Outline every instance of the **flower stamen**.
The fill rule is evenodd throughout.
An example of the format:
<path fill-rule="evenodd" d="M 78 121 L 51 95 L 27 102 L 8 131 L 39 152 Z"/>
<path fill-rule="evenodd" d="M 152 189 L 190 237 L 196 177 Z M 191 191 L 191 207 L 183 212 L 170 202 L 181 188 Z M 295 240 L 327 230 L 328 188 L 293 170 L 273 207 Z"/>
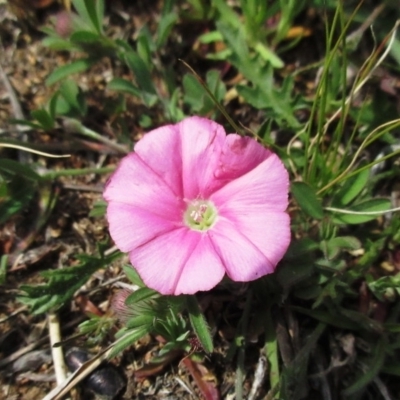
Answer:
<path fill-rule="evenodd" d="M 211 202 L 202 200 L 195 200 L 189 204 L 186 211 L 184 215 L 184 220 L 187 226 L 194 230 L 204 231 L 210 229 L 214 225 L 217 215 L 217 211 L 215 207 Z"/>

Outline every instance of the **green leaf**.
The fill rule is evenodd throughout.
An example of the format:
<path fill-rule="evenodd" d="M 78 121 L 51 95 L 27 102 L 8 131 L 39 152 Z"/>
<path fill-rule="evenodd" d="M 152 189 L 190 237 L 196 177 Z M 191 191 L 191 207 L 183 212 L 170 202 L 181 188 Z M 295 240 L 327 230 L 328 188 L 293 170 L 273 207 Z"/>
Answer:
<path fill-rule="evenodd" d="M 208 325 L 203 315 L 200 310 L 196 297 L 194 295 L 190 296 L 186 296 L 186 301 L 189 314 L 189 318 L 192 326 L 196 334 L 204 349 L 208 353 L 212 353 L 213 349 L 213 344 Z"/>
<path fill-rule="evenodd" d="M 185 116 L 184 111 L 183 113 L 182 108 L 180 105 L 181 92 L 180 88 L 176 88 L 173 92 L 170 98 L 171 99 L 167 102 L 166 111 L 168 116 L 169 114 L 169 119 L 174 122 L 177 122 L 182 120 Z"/>
<path fill-rule="evenodd" d="M 99 26 L 99 33 L 102 33 L 103 31 L 102 25 L 104 17 L 105 9 L 105 4 L 104 0 L 96 0 L 95 3 L 95 10 L 97 19 Z"/>
<path fill-rule="evenodd" d="M 8 255 L 5 254 L 0 257 L 0 283 L 1 285 L 5 284 L 7 275 L 8 256 Z"/>
<path fill-rule="evenodd" d="M 292 128 L 298 128 L 299 124 L 297 120 L 293 115 L 294 111 L 292 106 L 293 100 L 292 98 L 288 99 L 287 93 L 283 92 L 283 90 L 277 89 L 274 85 L 273 80 L 266 78 L 263 84 L 259 84 L 254 87 L 239 85 L 237 87 L 238 94 L 255 107 L 259 109 L 265 109 L 273 111 L 273 117 L 278 120 L 285 120 Z M 289 87 L 291 83 L 287 77 L 286 79 L 286 83 Z M 273 71 L 271 67 L 269 71 Z"/>
<path fill-rule="evenodd" d="M 17 175 L 26 179 L 37 182 L 42 180 L 41 176 L 39 175 L 30 167 L 13 160 L 5 158 L 0 158 L 0 174 L 4 175 L 7 177 L 12 177 Z"/>
<path fill-rule="evenodd" d="M 269 62 L 275 68 L 281 68 L 284 66 L 284 62 L 272 51 L 263 44 L 259 42 L 259 43 L 256 44 L 255 49 L 260 55 L 263 59 Z"/>
<path fill-rule="evenodd" d="M 127 329 L 130 329 L 142 327 L 146 327 L 148 331 L 150 331 L 154 325 L 155 319 L 153 315 L 148 315 L 144 314 L 142 315 L 138 315 L 131 318 L 129 320 L 125 325 Z"/>
<path fill-rule="evenodd" d="M 266 311 L 264 316 L 265 320 L 265 340 L 264 351 L 267 358 L 269 362 L 269 372 L 270 384 L 272 388 L 279 383 L 279 370 L 280 372 L 279 363 L 279 348 L 277 340 L 277 336 L 276 331 L 271 313 L 272 307 L 269 307 Z"/>
<path fill-rule="evenodd" d="M 72 62 L 63 66 L 59 67 L 50 74 L 47 78 L 45 82 L 46 85 L 49 86 L 71 75 L 76 73 L 80 73 L 85 71 L 93 65 L 94 61 L 90 59 L 81 59 Z"/>
<path fill-rule="evenodd" d="M 241 24 L 236 27 L 231 27 L 233 25 L 219 21 L 216 24 L 218 29 L 221 33 L 223 37 L 225 42 L 229 46 L 233 53 L 231 60 L 243 73 L 247 78 L 253 81 L 255 80 L 254 78 L 258 72 L 254 70 L 254 63 L 253 61 L 254 57 L 251 57 L 249 49 L 246 40 L 245 33 Z M 253 69 L 251 68 L 251 64 L 253 64 Z"/>
<path fill-rule="evenodd" d="M 306 279 L 310 277 L 314 271 L 312 260 L 307 259 L 311 257 L 308 257 L 303 256 L 300 260 L 297 260 L 295 269 L 292 263 L 282 263 L 282 264 L 277 271 L 276 274 L 278 281 L 282 286 L 286 288 L 291 287 Z"/>
<path fill-rule="evenodd" d="M 122 267 L 128 279 L 134 284 L 140 287 L 145 287 L 145 285 L 144 283 L 135 269 L 132 265 L 125 265 Z"/>
<path fill-rule="evenodd" d="M 49 102 L 48 107 L 49 113 L 52 119 L 55 119 L 57 114 L 57 101 L 59 97 L 60 94 L 59 91 L 56 91 L 51 98 Z"/>
<path fill-rule="evenodd" d="M 116 258 L 120 257 L 121 253 L 114 253 L 105 257 L 101 256 L 99 257 L 84 255 L 77 257 L 80 261 L 79 265 L 60 269 L 44 271 L 40 274 L 49 281 L 40 285 L 23 285 L 19 288 L 26 293 L 18 297 L 18 300 L 31 307 L 31 312 L 35 315 L 43 313 L 63 305 L 71 299 L 74 294 L 81 286 L 85 284 L 92 274 L 99 269 L 107 266 L 113 262 Z"/>
<path fill-rule="evenodd" d="M 113 349 L 109 355 L 109 358 L 112 358 L 139 340 L 144 336 L 149 333 L 148 327 L 142 327 L 144 326 L 130 330 L 126 331 L 125 329 L 118 332 L 119 339 L 114 343 Z"/>
<path fill-rule="evenodd" d="M 195 77 L 191 74 L 186 74 L 183 78 L 183 82 L 182 82 L 184 90 L 184 96 L 183 101 L 191 107 L 193 111 L 197 112 L 201 110 L 204 104 L 204 100 L 205 96 L 209 97 L 208 96 L 201 85 Z"/>
<path fill-rule="evenodd" d="M 139 98 L 141 97 L 141 93 L 138 87 L 136 86 L 132 83 L 122 78 L 114 78 L 108 83 L 107 87 L 109 90 L 113 90 L 128 93 L 134 96 Z"/>
<path fill-rule="evenodd" d="M 61 83 L 59 91 L 60 95 L 64 98 L 72 109 L 81 116 L 83 116 L 86 114 L 87 108 L 84 98 L 80 89 L 76 83 L 72 80 L 68 79 Z"/>
<path fill-rule="evenodd" d="M 43 46 L 47 47 L 53 50 L 60 51 L 70 51 L 75 50 L 78 48 L 75 44 L 68 40 L 57 37 L 45 37 L 42 42 Z"/>
<path fill-rule="evenodd" d="M 79 44 L 83 43 L 86 44 L 96 43 L 100 41 L 102 37 L 98 34 L 94 32 L 83 30 L 79 30 L 81 31 L 75 31 L 70 37 L 70 41 Z"/>
<path fill-rule="evenodd" d="M 395 363 L 387 364 L 383 366 L 382 365 L 381 372 L 383 373 L 391 375 L 398 377 L 400 377 L 400 366 L 397 361 Z"/>
<path fill-rule="evenodd" d="M 93 204 L 93 208 L 91 209 L 89 213 L 89 217 L 102 217 L 106 214 L 107 203 L 101 199 Z"/>
<path fill-rule="evenodd" d="M 223 100 L 226 93 L 226 88 L 224 83 L 222 82 L 220 72 L 214 69 L 207 71 L 206 80 L 206 82 L 209 88 L 214 95 L 217 100 L 221 102 Z M 213 107 L 215 106 L 214 102 L 210 99 L 209 99 Z"/>
<path fill-rule="evenodd" d="M 183 85 L 185 94 L 183 99 L 185 103 L 190 105 L 193 111 L 201 115 L 205 115 L 211 112 L 216 106 L 215 102 L 210 97 L 204 88 L 196 78 L 196 77 L 191 74 L 186 74 L 183 79 Z M 223 98 L 226 92 L 225 86 L 222 82 L 218 70 L 208 70 L 206 77 L 206 82 L 209 89 L 215 97 L 216 101 L 220 102 Z"/>
<path fill-rule="evenodd" d="M 342 187 L 334 196 L 332 203 L 339 206 L 346 206 L 358 196 L 365 187 L 368 182 L 370 175 L 370 171 L 367 169 L 347 179 Z"/>
<path fill-rule="evenodd" d="M 136 82 L 140 89 L 140 93 L 143 101 L 148 107 L 152 107 L 154 105 L 158 102 L 158 96 L 153 84 L 150 71 L 147 67 L 144 61 L 140 58 L 138 54 L 132 50 L 125 54 L 125 58 L 128 65 L 135 75 Z"/>
<path fill-rule="evenodd" d="M 97 33 L 102 34 L 102 21 L 101 19 L 104 12 L 104 4 L 102 0 L 72 0 L 72 2 L 79 15 L 85 22 L 90 24 L 90 25 Z M 102 4 L 95 4 L 100 3 Z"/>
<path fill-rule="evenodd" d="M 157 48 L 161 48 L 164 44 L 168 38 L 169 35 L 174 25 L 178 18 L 178 16 L 175 12 L 171 12 L 167 14 L 162 16 L 158 26 L 157 33 L 157 37 L 156 44 Z"/>
<path fill-rule="evenodd" d="M 389 199 L 373 198 L 375 199 L 370 199 L 356 205 L 351 206 L 350 208 L 345 211 L 354 211 L 358 213 L 369 212 L 375 212 L 382 211 L 382 213 L 390 209 L 391 203 Z M 334 213 L 334 221 L 338 223 L 353 224 L 358 224 L 367 222 L 378 218 L 378 214 L 369 215 L 365 214 L 348 214 Z"/>
<path fill-rule="evenodd" d="M 368 361 L 363 369 L 358 380 L 349 387 L 342 392 L 346 397 L 354 394 L 365 388 L 377 375 L 383 366 L 385 361 L 387 344 L 387 340 L 385 336 L 381 336 L 373 350 L 373 354 Z"/>
<path fill-rule="evenodd" d="M 12 176 L 10 181 L 1 183 L 1 191 L 7 194 L 1 198 L 0 205 L 0 224 L 6 222 L 10 217 L 26 208 L 33 198 L 37 188 L 36 182 L 29 180 L 18 174 Z M 25 167 L 23 164 L 21 167 Z"/>
<path fill-rule="evenodd" d="M 344 236 L 340 237 L 336 237 L 329 240 L 321 242 L 321 250 L 324 251 L 326 257 L 330 260 L 338 255 L 342 249 L 351 250 L 356 250 L 361 248 L 361 242 L 357 238 L 350 236 Z"/>
<path fill-rule="evenodd" d="M 311 317 L 319 321 L 338 328 L 349 330 L 353 330 L 357 331 L 360 330 L 360 325 L 356 322 L 341 315 L 337 313 L 332 310 L 326 311 L 316 310 L 312 310 L 297 306 L 291 306 L 290 308 L 294 311 L 296 311 Z"/>
<path fill-rule="evenodd" d="M 289 260 L 298 260 L 298 258 L 310 253 L 311 253 L 319 248 L 319 244 L 308 237 L 305 237 L 298 240 L 291 242 L 289 247 L 285 255 L 285 259 Z"/>
<path fill-rule="evenodd" d="M 384 329 L 383 328 L 383 324 L 378 321 L 371 318 L 364 314 L 357 311 L 342 307 L 338 307 L 338 311 L 341 315 L 340 318 L 346 317 L 356 323 L 359 327 L 367 331 L 382 334 Z"/>
<path fill-rule="evenodd" d="M 228 24 L 233 27 L 240 28 L 243 26 L 242 22 L 240 19 L 238 14 L 234 12 L 232 8 L 228 6 L 225 0 L 212 0 L 212 5 L 217 9 L 219 14 L 218 21 L 222 21 L 227 24 Z"/>
<path fill-rule="evenodd" d="M 322 205 L 315 192 L 310 186 L 303 182 L 294 182 L 291 186 L 291 191 L 298 204 L 302 210 L 308 215 L 313 218 L 318 219 L 322 219 L 324 215 Z"/>
<path fill-rule="evenodd" d="M 159 297 L 159 293 L 152 289 L 146 287 L 142 287 L 137 290 L 128 296 L 125 302 L 126 305 L 131 305 L 136 303 L 150 298 Z"/>
<path fill-rule="evenodd" d="M 400 295 L 400 275 L 396 274 L 395 276 L 385 276 L 375 280 L 371 277 L 370 279 L 368 274 L 366 277 L 368 284 L 368 286 L 371 291 L 379 300 L 383 302 L 392 301 L 398 300 L 398 296 Z"/>
<path fill-rule="evenodd" d="M 302 391 L 305 383 L 307 380 L 307 373 L 309 361 L 311 353 L 315 348 L 321 336 L 326 329 L 326 325 L 322 323 L 319 323 L 312 333 L 308 335 L 304 345 L 296 355 L 296 357 L 288 365 L 284 367 L 281 375 L 279 399 L 289 399 L 298 400 L 305 397 L 303 396 L 293 395 Z"/>
<path fill-rule="evenodd" d="M 54 128 L 55 122 L 55 121 L 52 117 L 49 112 L 48 112 L 44 109 L 36 109 L 38 110 L 33 110 L 31 113 L 31 117 L 37 121 L 41 126 L 42 130 L 48 131 Z"/>
<path fill-rule="evenodd" d="M 216 31 L 207 32 L 199 36 L 198 39 L 200 43 L 207 44 L 219 41 L 223 41 L 223 37 L 221 33 L 220 32 L 216 30 Z"/>
<path fill-rule="evenodd" d="M 42 126 L 38 124 L 31 121 L 11 118 L 9 121 L 10 123 L 15 124 L 26 126 L 28 126 L 33 129 L 42 129 Z M 4 141 L 3 139 L 2 142 Z"/>
<path fill-rule="evenodd" d="M 152 59 L 152 52 L 156 50 L 155 45 L 153 41 L 152 35 L 148 27 L 146 25 L 140 29 L 137 39 L 137 52 L 139 56 L 145 63 L 148 69 L 151 69 Z"/>

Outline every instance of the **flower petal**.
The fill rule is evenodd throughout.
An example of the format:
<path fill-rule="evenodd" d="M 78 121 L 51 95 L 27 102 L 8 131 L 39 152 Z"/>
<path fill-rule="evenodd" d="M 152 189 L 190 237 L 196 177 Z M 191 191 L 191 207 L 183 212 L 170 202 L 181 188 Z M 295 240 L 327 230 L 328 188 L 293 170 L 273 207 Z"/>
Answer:
<path fill-rule="evenodd" d="M 291 240 L 290 223 L 290 219 L 288 214 L 284 212 L 267 211 L 259 207 L 249 209 L 244 212 L 242 208 L 236 209 L 234 203 L 225 205 L 224 211 L 220 213 L 221 217 L 228 219 L 234 226 L 237 231 L 247 239 L 275 266 L 282 258 L 286 252 Z"/>
<path fill-rule="evenodd" d="M 107 208 L 107 217 L 109 224 L 109 228 L 111 236 L 118 248 L 124 252 L 129 252 L 141 245 L 177 227 L 177 222 L 171 220 L 166 217 L 151 213 L 149 210 L 139 208 L 125 203 L 111 202 Z"/>
<path fill-rule="evenodd" d="M 210 192 L 210 186 L 214 179 L 214 173 L 219 161 L 220 154 L 226 135 L 222 126 L 208 119 L 195 117 L 185 119 L 178 124 L 180 131 L 182 143 L 182 151 L 181 149 L 183 168 L 182 166 L 184 193 L 185 198 L 191 200 L 199 197 L 206 199 Z"/>
<path fill-rule="evenodd" d="M 145 164 L 142 161 L 136 153 L 131 153 L 122 159 L 119 166 L 107 183 L 103 196 L 107 202 L 116 202 L 128 204 L 144 209 L 148 208 L 152 213 L 164 216 L 169 219 L 173 218 L 180 219 L 182 215 L 184 205 L 182 200 L 177 197 L 171 190 L 169 186 L 150 168 Z"/>
<path fill-rule="evenodd" d="M 234 281 L 251 281 L 259 278 L 274 271 L 275 266 L 259 249 L 237 230 L 235 226 L 228 220 L 221 218 L 209 233 L 216 250 L 220 257 L 225 267 L 227 275 Z"/>
<path fill-rule="evenodd" d="M 136 153 L 144 163 L 160 177 L 176 196 L 183 197 L 182 171 L 181 137 L 178 125 L 167 125 L 151 131 L 147 134 L 136 144 L 134 149 Z"/>
<path fill-rule="evenodd" d="M 217 169 L 215 172 L 215 176 L 218 180 L 227 181 L 235 179 L 247 173 L 256 167 L 265 160 L 272 155 L 271 151 L 265 148 L 250 137 L 242 137 L 237 134 L 229 134 L 226 138 L 221 152 L 220 161 Z"/>
<path fill-rule="evenodd" d="M 208 234 L 203 233 L 198 241 L 197 247 L 194 249 L 186 263 L 175 290 L 175 294 L 185 293 L 186 294 L 192 294 L 198 291 L 206 291 L 211 289 L 214 287 L 221 281 L 225 274 L 225 269 L 220 258 L 216 252 Z M 191 232 L 191 234 L 198 234 L 195 232 Z"/>
<path fill-rule="evenodd" d="M 191 231 L 185 228 L 180 228 L 159 236 L 130 253 L 130 260 L 147 286 L 156 290 L 163 294 L 191 294 L 199 291 L 211 289 L 221 280 L 225 272 L 222 263 L 215 251 L 207 234 Z"/>
<path fill-rule="evenodd" d="M 288 203 L 288 190 L 289 184 L 288 173 L 280 160 L 275 154 L 271 153 L 269 157 L 255 168 L 244 175 L 231 181 L 210 196 L 210 200 L 217 206 L 218 210 L 222 212 L 225 206 L 234 206 L 236 210 L 244 213 L 256 207 L 264 211 L 269 210 L 282 211 L 286 210 Z"/>

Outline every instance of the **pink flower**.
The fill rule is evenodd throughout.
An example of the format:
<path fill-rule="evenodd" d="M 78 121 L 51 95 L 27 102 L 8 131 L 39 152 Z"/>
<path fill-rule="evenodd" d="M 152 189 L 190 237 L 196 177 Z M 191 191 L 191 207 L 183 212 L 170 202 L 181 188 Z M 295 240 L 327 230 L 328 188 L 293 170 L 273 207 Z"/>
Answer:
<path fill-rule="evenodd" d="M 285 253 L 290 241 L 290 221 L 286 210 L 288 203 L 288 174 L 279 158 L 254 140 L 234 134 L 226 135 L 222 126 L 210 120 L 198 117 L 189 117 L 177 124 L 158 128 L 145 135 L 135 146 L 135 151 L 124 158 L 106 186 L 104 197 L 108 203 L 107 214 L 111 236 L 120 250 L 129 253 L 130 260 L 147 286 L 165 294 L 190 294 L 211 289 L 221 281 L 225 273 L 234 281 L 251 281 L 272 272 Z"/>

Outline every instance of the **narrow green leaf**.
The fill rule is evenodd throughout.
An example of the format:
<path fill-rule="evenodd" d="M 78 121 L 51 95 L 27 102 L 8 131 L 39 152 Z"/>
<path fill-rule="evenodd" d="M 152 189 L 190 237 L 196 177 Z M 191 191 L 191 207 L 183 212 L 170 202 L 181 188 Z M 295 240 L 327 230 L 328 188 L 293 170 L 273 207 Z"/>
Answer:
<path fill-rule="evenodd" d="M 92 22 L 90 16 L 86 7 L 86 1 L 84 0 L 71 0 L 74 7 L 81 19 L 92 28 L 95 29 L 95 27 Z"/>
<path fill-rule="evenodd" d="M 152 289 L 146 287 L 142 287 L 137 290 L 128 296 L 125 302 L 126 305 L 131 305 L 136 303 L 140 301 L 155 297 L 155 296 L 159 297 L 159 293 Z"/>
<path fill-rule="evenodd" d="M 391 206 L 391 201 L 387 199 L 377 198 L 373 198 L 375 199 L 370 199 L 358 204 L 352 206 L 346 211 L 354 211 L 358 213 L 369 212 L 376 212 L 381 211 L 383 212 L 389 210 Z M 351 224 L 358 224 L 367 222 L 376 219 L 379 215 L 375 214 L 371 215 L 365 214 L 348 214 L 334 213 L 334 220 L 340 223 Z"/>
<path fill-rule="evenodd" d="M 340 318 L 346 317 L 347 318 L 358 324 L 359 327 L 368 331 L 377 333 L 382 334 L 384 330 L 382 323 L 369 317 L 366 315 L 357 311 L 342 307 L 338 307 L 338 311 L 341 315 Z"/>
<path fill-rule="evenodd" d="M 356 250 L 361 248 L 361 242 L 356 238 L 352 236 L 342 236 L 340 237 L 336 237 L 331 239 L 327 241 L 323 241 L 320 245 L 324 244 L 324 248 L 320 248 L 325 252 L 327 259 L 333 259 L 342 249 L 349 250 Z"/>
<path fill-rule="evenodd" d="M 155 317 L 152 315 L 137 315 L 137 316 L 130 318 L 128 322 L 125 325 L 127 329 L 130 329 L 142 327 L 146 327 L 149 332 L 151 330 L 153 326 L 155 321 Z"/>
<path fill-rule="evenodd" d="M 104 217 L 107 208 L 107 204 L 105 201 L 101 200 L 97 201 L 95 201 L 89 213 L 89 217 Z"/>
<path fill-rule="evenodd" d="M 5 174 L 9 176 L 13 176 L 18 175 L 32 181 L 38 181 L 42 180 L 41 176 L 36 173 L 33 169 L 28 166 L 13 160 L 5 158 L 0 158 L 0 173 Z"/>
<path fill-rule="evenodd" d="M 59 81 L 71 75 L 76 73 L 80 73 L 85 71 L 95 62 L 90 59 L 80 59 L 60 67 L 53 71 L 47 78 L 45 82 L 46 86 L 50 86 Z"/>
<path fill-rule="evenodd" d="M 99 22 L 99 32 L 101 33 L 103 32 L 103 28 L 102 28 L 104 16 L 105 8 L 105 4 L 104 0 L 96 0 L 95 3 L 95 8 L 98 24 Z"/>
<path fill-rule="evenodd" d="M 191 107 L 193 111 L 197 112 L 202 109 L 204 102 L 205 97 L 207 94 L 201 85 L 195 77 L 191 74 L 185 74 L 182 82 L 184 90 L 184 96 L 183 101 Z"/>
<path fill-rule="evenodd" d="M 267 358 L 269 362 L 269 370 L 270 386 L 274 387 L 278 384 L 280 379 L 279 368 L 279 355 L 278 342 L 277 342 L 275 326 L 274 325 L 271 314 L 271 308 L 266 311 L 265 341 L 264 350 Z"/>
<path fill-rule="evenodd" d="M 72 0 L 72 2 L 79 15 L 82 19 L 85 22 L 95 31 L 101 34 L 102 32 L 102 21 L 97 17 L 99 16 L 98 12 L 101 11 L 101 4 L 99 10 L 96 10 L 96 6 L 97 0 Z"/>
<path fill-rule="evenodd" d="M 96 43 L 100 41 L 101 40 L 101 36 L 97 33 L 89 31 L 81 30 L 79 31 L 75 31 L 70 37 L 70 41 L 73 42 L 80 44 L 81 43 L 89 44 L 92 43 Z"/>
<path fill-rule="evenodd" d="M 57 105 L 57 101 L 60 94 L 59 91 L 56 91 L 51 98 L 49 102 L 48 107 L 49 113 L 52 119 L 55 119 L 56 115 Z"/>
<path fill-rule="evenodd" d="M 110 359 L 117 355 L 140 339 L 148 333 L 149 333 L 148 327 L 139 327 L 134 329 L 127 332 L 125 330 L 121 332 L 126 333 L 121 337 L 114 343 L 113 348 L 108 357 Z"/>
<path fill-rule="evenodd" d="M 129 67 L 135 75 L 135 80 L 141 91 L 141 96 L 145 104 L 150 107 L 156 104 L 158 100 L 158 96 L 152 81 L 151 74 L 144 61 L 140 58 L 138 54 L 132 50 L 125 54 L 126 61 Z"/>
<path fill-rule="evenodd" d="M 139 88 L 132 83 L 122 78 L 114 78 L 108 83 L 107 88 L 111 90 L 119 91 L 128 93 L 136 97 L 140 98 L 141 94 Z"/>
<path fill-rule="evenodd" d="M 140 287 L 145 287 L 145 285 L 144 283 L 137 272 L 132 265 L 125 265 L 122 267 L 128 279 L 134 284 Z"/>
<path fill-rule="evenodd" d="M 223 37 L 221 33 L 220 32 L 216 30 L 217 31 L 213 31 L 205 33 L 199 36 L 198 39 L 200 43 L 207 44 L 219 41 L 223 41 Z"/>
<path fill-rule="evenodd" d="M 319 323 L 312 333 L 308 335 L 304 345 L 296 355 L 295 359 L 283 369 L 281 376 L 279 399 L 289 399 L 298 400 L 302 397 L 293 394 L 302 391 L 307 378 L 307 373 L 309 361 L 311 353 L 315 348 L 318 341 L 326 328 L 326 324 Z"/>
<path fill-rule="evenodd" d="M 15 124 L 26 126 L 27 126 L 33 129 L 42 129 L 42 126 L 38 124 L 27 120 L 23 120 L 11 118 L 9 121 L 10 123 Z M 3 138 L 2 142 L 6 143 L 6 142 Z M 26 145 L 25 143 L 24 145 Z"/>
<path fill-rule="evenodd" d="M 86 114 L 86 104 L 81 94 L 80 89 L 74 80 L 68 79 L 63 81 L 60 87 L 59 92 L 67 102 L 69 106 L 73 108 L 74 111 L 78 113 L 82 116 Z"/>
<path fill-rule="evenodd" d="M 5 192 L 5 196 L 1 196 L 0 207 L 0 224 L 5 222 L 13 215 L 27 208 L 28 204 L 33 198 L 36 191 L 37 187 L 34 182 L 25 179 L 19 175 L 13 175 L 11 181 L 2 184 L 2 192 Z"/>
<path fill-rule="evenodd" d="M 137 37 L 136 43 L 136 47 L 139 57 L 143 60 L 146 65 L 148 69 L 151 69 L 152 62 L 152 55 L 154 51 L 156 51 L 155 43 L 153 42 L 153 38 L 149 29 L 146 24 L 145 26 L 141 28 Z"/>
<path fill-rule="evenodd" d="M 0 284 L 3 285 L 6 281 L 7 274 L 8 258 L 9 256 L 5 254 L 0 257 Z"/>
<path fill-rule="evenodd" d="M 294 182 L 291 186 L 291 191 L 298 204 L 303 211 L 308 215 L 313 218 L 318 219 L 322 219 L 324 215 L 322 205 L 315 192 L 310 186 L 303 182 Z"/>
<path fill-rule="evenodd" d="M 68 40 L 57 37 L 53 37 L 49 36 L 49 37 L 44 38 L 42 42 L 43 46 L 47 47 L 53 50 L 60 51 L 71 51 L 77 48 L 76 44 L 73 43 Z"/>
<path fill-rule="evenodd" d="M 196 297 L 193 295 L 191 296 L 186 296 L 186 301 L 189 314 L 189 318 L 192 326 L 205 351 L 208 353 L 213 353 L 213 342 L 210 333 L 208 325 L 203 315 L 200 310 Z"/>
<path fill-rule="evenodd" d="M 291 287 L 306 279 L 310 277 L 314 271 L 314 268 L 312 260 L 308 260 L 310 254 L 304 254 L 300 259 L 296 260 L 296 268 L 293 268 L 293 263 L 282 263 L 282 266 L 277 270 L 276 275 L 278 281 L 282 286 L 286 288 Z"/>
<path fill-rule="evenodd" d="M 288 250 L 285 256 L 285 259 L 297 260 L 299 257 L 303 257 L 304 255 L 312 253 L 315 250 L 319 248 L 319 247 L 318 243 L 307 237 L 305 237 L 298 240 L 294 241 L 291 242 Z"/>
<path fill-rule="evenodd" d="M 47 110 L 43 109 L 36 109 L 38 110 L 33 110 L 31 113 L 32 118 L 36 120 L 41 126 L 43 130 L 48 131 L 54 128 L 55 122 L 53 118 L 52 118 L 50 114 Z"/>
<path fill-rule="evenodd" d="M 77 265 L 60 269 L 43 271 L 40 273 L 48 282 L 40 285 L 23 285 L 20 289 L 25 293 L 17 299 L 31 307 L 32 314 L 37 315 L 61 306 L 71 299 L 74 293 L 83 285 L 84 285 L 92 274 L 99 269 L 107 266 L 122 254 L 117 252 L 104 257 L 100 256 L 93 256 L 81 255 L 77 257 L 81 262 Z"/>
<path fill-rule="evenodd" d="M 284 66 L 284 62 L 272 51 L 263 44 L 259 42 L 259 43 L 256 44 L 255 49 L 262 58 L 268 62 L 275 68 L 281 68 Z"/>
<path fill-rule="evenodd" d="M 218 11 L 219 12 L 219 16 L 218 20 L 220 20 L 231 25 L 232 26 L 237 28 L 241 28 L 243 24 L 239 17 L 239 15 L 233 11 L 233 8 L 228 5 L 225 0 L 212 0 L 212 4 Z"/>
<path fill-rule="evenodd" d="M 157 48 L 159 48 L 164 45 L 174 25 L 178 18 L 178 16 L 175 12 L 171 12 L 167 14 L 162 16 L 158 26 L 157 33 L 157 37 L 156 44 Z"/>
<path fill-rule="evenodd" d="M 365 187 L 369 179 L 370 175 L 370 171 L 367 169 L 347 179 L 341 189 L 334 195 L 333 204 L 337 204 L 340 206 L 345 206 L 355 199 Z"/>
<path fill-rule="evenodd" d="M 346 396 L 350 396 L 358 392 L 366 387 L 376 376 L 379 372 L 383 366 L 385 360 L 386 354 L 385 350 L 387 345 L 386 337 L 383 336 L 379 338 L 377 343 L 374 349 L 373 354 L 365 368 L 360 376 L 360 378 L 349 387 L 342 392 Z"/>
<path fill-rule="evenodd" d="M 342 315 L 335 313 L 331 310 L 330 311 L 312 310 L 296 306 L 289 307 L 293 310 L 309 316 L 321 322 L 343 329 L 353 330 L 357 331 L 360 329 L 360 325 L 352 320 L 347 318 Z"/>
<path fill-rule="evenodd" d="M 392 363 L 388 365 L 383 366 L 381 370 L 381 372 L 387 374 L 395 376 L 400 378 L 400 365 L 396 362 L 397 363 Z"/>

